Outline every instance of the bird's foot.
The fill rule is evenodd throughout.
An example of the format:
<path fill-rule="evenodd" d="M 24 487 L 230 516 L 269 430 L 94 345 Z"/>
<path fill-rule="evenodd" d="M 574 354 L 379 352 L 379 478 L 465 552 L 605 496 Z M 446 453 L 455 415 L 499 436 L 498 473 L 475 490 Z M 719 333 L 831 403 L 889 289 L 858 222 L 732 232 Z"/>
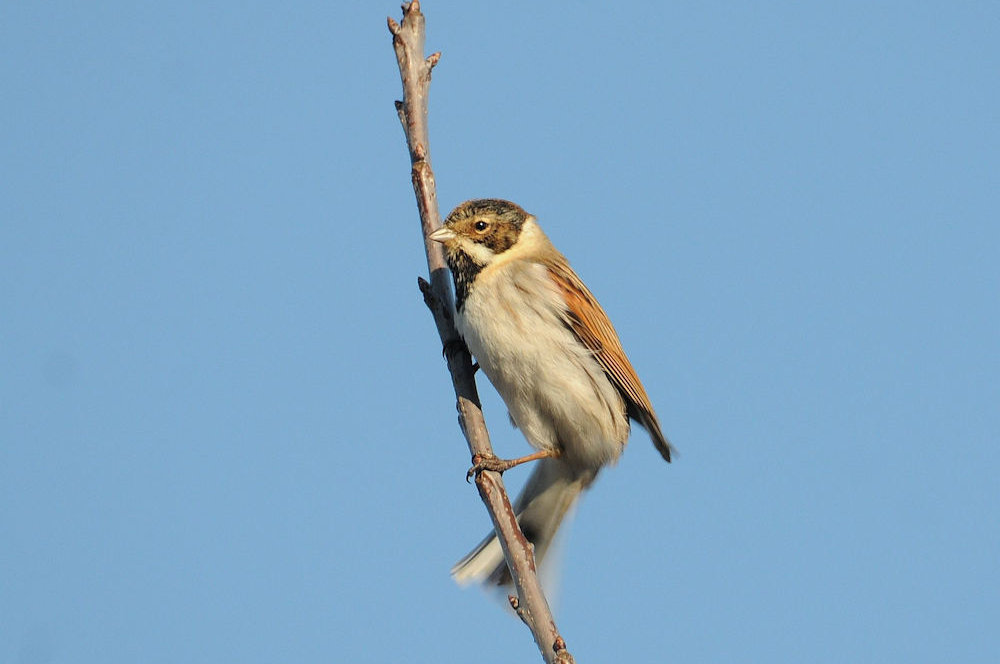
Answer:
<path fill-rule="evenodd" d="M 466 343 L 460 338 L 456 338 L 448 341 L 443 344 L 442 352 L 442 356 L 446 358 L 453 354 L 462 352 L 469 353 Z M 473 375 L 481 368 L 478 362 L 474 362 L 472 365 Z"/>
<path fill-rule="evenodd" d="M 542 450 L 532 454 L 513 459 L 502 459 L 493 455 L 487 455 L 475 454 L 472 458 L 472 465 L 467 472 L 466 481 L 470 481 L 473 476 L 477 476 L 484 471 L 491 471 L 502 473 L 516 466 L 529 462 L 545 458 L 550 458 L 558 456 L 558 452 L 551 450 Z"/>
<path fill-rule="evenodd" d="M 468 353 L 468 349 L 463 339 L 459 338 L 454 338 L 444 342 L 442 350 L 442 356 L 446 358 L 452 354 L 464 351 Z"/>

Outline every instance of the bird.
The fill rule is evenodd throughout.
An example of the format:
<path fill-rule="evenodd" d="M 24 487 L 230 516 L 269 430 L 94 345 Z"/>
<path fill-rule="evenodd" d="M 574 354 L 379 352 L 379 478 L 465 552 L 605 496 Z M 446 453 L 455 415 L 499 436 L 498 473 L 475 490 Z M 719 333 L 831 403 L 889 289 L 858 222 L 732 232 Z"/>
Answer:
<path fill-rule="evenodd" d="M 672 450 L 643 385 L 623 349 L 615 329 L 598 301 L 543 231 L 535 217 L 513 202 L 499 199 L 473 199 L 458 205 L 428 238 L 441 244 L 455 286 L 454 326 L 479 367 L 503 399 L 513 425 L 520 430 L 536 452 L 515 460 L 485 460 L 473 469 L 505 470 L 526 461 L 535 461 L 534 468 L 513 506 L 521 530 L 532 544 L 537 565 L 544 558 L 566 514 L 603 468 L 616 463 L 626 444 L 632 419 L 645 429 L 662 457 L 670 463 Z M 487 586 L 510 586 L 511 578 L 495 533 L 490 535 L 451 568 L 452 577 L 461 585 L 477 582 Z"/>

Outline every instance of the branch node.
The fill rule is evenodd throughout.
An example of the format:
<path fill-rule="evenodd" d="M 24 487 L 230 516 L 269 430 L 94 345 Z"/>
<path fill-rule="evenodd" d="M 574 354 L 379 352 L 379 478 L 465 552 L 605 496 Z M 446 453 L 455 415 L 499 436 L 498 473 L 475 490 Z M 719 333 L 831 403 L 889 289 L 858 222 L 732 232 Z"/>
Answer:
<path fill-rule="evenodd" d="M 440 303 L 437 297 L 434 293 L 431 284 L 421 276 L 418 276 L 418 287 L 422 294 L 426 304 L 433 312 Z"/>
<path fill-rule="evenodd" d="M 563 649 L 565 650 L 560 650 L 555 653 L 554 664 L 575 664 L 575 660 L 569 652 L 570 651 Z"/>
<path fill-rule="evenodd" d="M 407 124 L 407 116 L 404 103 L 402 101 L 396 100 L 395 102 L 395 106 L 398 118 L 402 125 L 405 133 Z"/>
<path fill-rule="evenodd" d="M 443 356 L 450 361 L 449 353 L 453 344 L 458 342 L 463 350 L 464 346 L 454 330 L 452 316 L 446 304 L 434 291 L 434 286 L 422 277 L 418 276 L 418 287 L 423 296 L 424 302 L 436 320 L 440 317 L 451 329 L 441 333 L 444 340 L 442 352 Z"/>
<path fill-rule="evenodd" d="M 533 629 L 530 613 L 527 609 L 528 608 L 521 605 L 517 597 L 513 595 L 508 595 L 508 600 L 512 608 L 516 614 L 529 629 Z"/>
<path fill-rule="evenodd" d="M 441 58 L 441 51 L 432 54 L 426 58 L 426 62 L 429 70 L 434 68 L 437 65 Z"/>
<path fill-rule="evenodd" d="M 415 158 L 419 161 L 426 161 L 426 149 L 423 143 L 417 143 L 414 147 L 413 151 Z"/>

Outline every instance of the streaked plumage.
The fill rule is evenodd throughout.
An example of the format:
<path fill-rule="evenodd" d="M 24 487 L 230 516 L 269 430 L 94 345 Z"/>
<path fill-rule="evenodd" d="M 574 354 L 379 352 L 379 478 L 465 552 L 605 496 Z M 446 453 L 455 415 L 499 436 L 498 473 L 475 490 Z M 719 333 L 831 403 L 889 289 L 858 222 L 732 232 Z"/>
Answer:
<path fill-rule="evenodd" d="M 603 466 L 616 462 L 627 441 L 630 417 L 645 427 L 664 459 L 670 461 L 670 445 L 663 434 L 647 394 L 623 350 L 613 326 L 595 298 L 541 230 L 534 217 L 507 200 L 471 200 L 457 207 L 431 237 L 443 243 L 456 288 L 456 326 L 481 368 L 507 404 L 511 419 L 535 449 L 553 451 L 557 456 L 540 460 L 514 505 L 522 529 L 535 547 L 536 561 L 543 557 L 565 514 Z M 500 585 L 510 581 L 495 535 L 489 536 L 451 570 L 458 582 L 483 581 Z"/>

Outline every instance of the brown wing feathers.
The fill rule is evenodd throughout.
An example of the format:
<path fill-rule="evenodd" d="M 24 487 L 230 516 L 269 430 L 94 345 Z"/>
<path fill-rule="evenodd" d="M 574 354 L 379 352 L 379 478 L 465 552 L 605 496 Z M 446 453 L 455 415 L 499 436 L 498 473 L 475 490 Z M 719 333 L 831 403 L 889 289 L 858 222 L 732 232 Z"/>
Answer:
<path fill-rule="evenodd" d="M 561 260 L 547 261 L 546 265 L 553 281 L 563 293 L 568 307 L 567 324 L 586 347 L 593 351 L 595 357 L 613 383 L 625 399 L 628 415 L 640 423 L 650 435 L 656 447 L 666 461 L 670 462 L 671 446 L 663 433 L 647 394 L 625 353 L 609 319 L 593 295 L 560 255 Z"/>

